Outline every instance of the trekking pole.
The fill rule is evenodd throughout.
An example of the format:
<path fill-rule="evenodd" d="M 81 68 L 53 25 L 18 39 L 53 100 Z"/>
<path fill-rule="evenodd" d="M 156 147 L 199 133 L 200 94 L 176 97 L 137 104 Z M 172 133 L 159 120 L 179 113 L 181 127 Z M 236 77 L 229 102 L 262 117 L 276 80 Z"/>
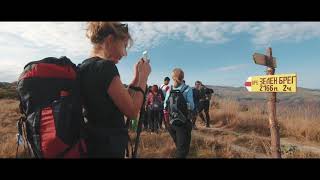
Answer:
<path fill-rule="evenodd" d="M 128 157 L 129 157 L 129 150 L 128 143 L 126 147 L 126 152 L 125 156 Z M 126 123 L 125 127 L 126 125 L 126 128 L 129 128 L 129 125 L 130 119 L 127 119 Z M 130 143 L 131 146 L 131 141 L 129 133 L 128 134 L 128 139 Z"/>
<path fill-rule="evenodd" d="M 131 140 L 130 136 L 128 132 L 128 139 L 130 144 L 131 150 L 131 154 L 133 152 L 133 148 L 132 139 Z M 129 157 L 129 153 L 130 155 L 129 151 L 130 153 L 129 148 L 129 144 L 127 144 L 126 151 L 125 157 L 126 156 L 128 159 Z M 127 119 L 126 124 L 126 128 L 130 129 L 129 128 L 131 120 L 129 119 Z"/>
<path fill-rule="evenodd" d="M 146 83 L 145 93 L 143 95 L 143 101 L 140 110 L 138 122 L 137 128 L 133 128 L 133 130 L 136 130 L 136 135 L 134 147 L 133 147 L 131 139 L 129 134 L 128 133 L 128 137 L 130 144 L 131 148 L 132 158 L 136 158 L 140 139 L 140 134 L 142 130 L 142 126 L 145 110 L 144 106 L 145 106 L 146 97 L 147 89 L 148 85 Z M 137 121 L 135 120 L 127 119 L 126 123 L 126 127 L 129 128 L 130 122 L 133 121 Z M 126 157 L 129 157 L 129 147 L 127 143 L 126 152 Z"/>
<path fill-rule="evenodd" d="M 142 120 L 141 120 L 144 115 L 145 111 L 144 107 L 145 105 L 145 100 L 148 87 L 148 86 L 146 83 L 145 93 L 143 97 L 143 100 L 142 105 L 140 109 L 139 119 L 138 121 L 137 134 L 136 136 L 134 149 L 132 153 L 132 158 L 136 158 L 139 144 L 140 139 L 140 135 L 142 128 Z M 142 53 L 143 55 L 142 59 L 147 62 L 150 63 L 150 60 L 148 56 L 148 52 L 146 51 L 145 51 Z M 138 83 L 139 85 L 140 80 L 140 76 L 139 75 Z M 138 67 L 138 71 L 140 72 L 140 70 Z"/>
<path fill-rule="evenodd" d="M 143 118 L 141 117 L 144 117 L 145 110 L 144 108 L 145 102 L 145 98 L 146 94 L 145 93 L 144 98 L 140 111 L 139 119 L 138 122 L 137 133 L 135 141 L 134 150 L 132 153 L 132 158 L 136 158 L 139 144 L 140 140 L 140 134 L 142 130 L 142 123 L 143 123 L 141 119 Z"/>

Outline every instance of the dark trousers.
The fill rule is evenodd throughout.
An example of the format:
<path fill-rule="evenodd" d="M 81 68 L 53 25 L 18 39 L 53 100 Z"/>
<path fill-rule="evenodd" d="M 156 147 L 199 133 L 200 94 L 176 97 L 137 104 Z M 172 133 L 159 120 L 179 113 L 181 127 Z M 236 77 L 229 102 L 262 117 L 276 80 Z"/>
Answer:
<path fill-rule="evenodd" d="M 162 109 L 159 113 L 159 126 L 162 130 L 162 125 L 164 120 L 164 116 L 163 111 Z"/>
<path fill-rule="evenodd" d="M 192 126 L 193 125 L 195 127 L 196 120 L 198 115 L 199 102 L 195 102 L 195 104 L 193 105 L 195 105 L 194 109 L 191 113 Z"/>
<path fill-rule="evenodd" d="M 198 113 L 198 112 L 193 111 L 192 114 L 192 125 L 195 127 L 197 117 Z"/>
<path fill-rule="evenodd" d="M 143 118 L 142 116 L 144 130 L 147 130 L 149 127 L 149 123 L 148 112 L 144 112 L 143 114 Z"/>
<path fill-rule="evenodd" d="M 192 126 L 191 122 L 188 121 L 186 124 L 180 126 L 170 125 L 168 128 L 170 135 L 173 139 L 174 142 L 176 146 L 176 158 L 186 158 L 189 152 L 191 140 L 191 136 Z"/>
<path fill-rule="evenodd" d="M 209 107 L 210 103 L 208 100 L 203 100 L 205 101 L 201 101 L 200 100 L 199 105 L 198 113 L 200 117 L 203 121 L 204 122 L 205 122 L 207 127 L 208 127 L 211 125 L 209 124 L 210 122 Z M 206 112 L 205 113 L 206 119 L 204 117 L 202 111 Z"/>
<path fill-rule="evenodd" d="M 149 124 L 148 122 L 149 126 L 149 127 L 152 132 L 157 131 L 158 131 L 159 127 L 160 112 L 159 110 L 155 110 L 149 109 L 148 114 Z"/>

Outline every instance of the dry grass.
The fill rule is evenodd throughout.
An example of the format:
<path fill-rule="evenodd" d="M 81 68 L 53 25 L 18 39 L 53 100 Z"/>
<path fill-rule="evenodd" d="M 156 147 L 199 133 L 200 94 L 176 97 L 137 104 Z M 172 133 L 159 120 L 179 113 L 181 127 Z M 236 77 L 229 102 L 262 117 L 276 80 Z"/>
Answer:
<path fill-rule="evenodd" d="M 210 115 L 213 119 L 212 123 L 216 123 L 220 126 L 225 126 L 226 128 L 230 128 L 237 131 L 247 133 L 253 131 L 261 135 L 269 136 L 269 132 L 268 119 L 267 114 L 263 112 L 261 105 L 254 106 L 248 107 L 248 111 L 241 111 L 241 106 L 236 100 L 232 99 L 215 99 L 219 104 L 221 108 L 217 109 L 211 109 Z"/>
<path fill-rule="evenodd" d="M 246 110 L 242 105 L 234 99 L 221 99 L 215 98 L 210 111 L 211 123 L 216 127 L 220 127 L 247 134 L 245 137 L 242 136 L 230 135 L 224 132 L 200 130 L 205 137 L 193 134 L 191 143 L 190 152 L 188 158 L 247 158 L 266 157 L 270 157 L 270 141 L 268 138 L 270 134 L 266 105 L 263 103 L 255 103 L 247 106 Z M 278 107 L 278 118 L 280 125 L 280 132 L 282 137 L 298 137 L 303 141 L 309 140 L 312 141 L 319 141 L 320 125 L 320 109 L 313 106 L 307 106 L 306 105 L 293 107 L 285 106 Z M 141 146 L 141 157 L 152 158 L 169 158 L 174 157 L 175 147 L 169 135 L 165 134 L 155 135 L 146 135 L 142 137 Z M 318 154 L 296 150 L 292 152 L 283 152 L 283 158 L 310 158 L 319 157 Z M 198 123 L 202 121 L 198 119 Z M 258 138 L 261 136 L 266 138 Z"/>
<path fill-rule="evenodd" d="M 241 153 L 231 148 L 231 140 L 232 138 L 226 136 L 221 139 L 217 139 L 203 138 L 202 136 L 198 136 L 194 135 L 192 138 L 190 149 L 189 158 L 240 158 L 253 157 L 253 155 L 249 153 Z"/>
<path fill-rule="evenodd" d="M 271 155 L 271 151 L 270 146 L 271 143 L 270 140 L 266 139 L 256 138 L 254 134 L 251 136 L 240 137 L 232 143 L 246 148 L 249 149 L 254 152 L 267 155 Z"/>
<path fill-rule="evenodd" d="M 175 146 L 173 141 L 168 133 L 150 134 L 151 133 L 142 132 L 141 135 L 141 139 L 139 149 L 139 157 L 142 158 L 170 158 L 174 157 L 175 150 Z"/>
<path fill-rule="evenodd" d="M 286 154 L 282 157 L 289 159 L 294 159 L 298 158 L 302 159 L 300 158 L 304 159 L 309 158 L 315 159 L 313 158 L 319 158 L 319 155 L 317 154 L 315 154 L 311 152 L 293 151 L 295 152 L 292 153 Z"/>
<path fill-rule="evenodd" d="M 254 154 L 250 153 L 240 153 L 236 151 L 231 148 L 230 144 L 226 143 L 222 143 L 218 140 L 203 138 L 195 135 L 192 136 L 189 154 L 187 158 L 239 158 L 254 157 Z M 176 149 L 174 144 L 169 134 L 168 133 L 156 134 L 151 134 L 143 133 L 141 136 L 141 143 L 139 147 L 139 158 L 174 158 Z M 229 142 L 228 140 L 224 142 Z"/>
<path fill-rule="evenodd" d="M 14 100 L 3 99 L 1 100 L 0 101 L 0 158 L 14 158 L 16 154 L 16 137 L 17 131 L 16 126 L 15 126 L 18 119 L 20 117 L 19 112 L 18 106 L 18 102 Z"/>
<path fill-rule="evenodd" d="M 258 153 L 270 156 L 270 142 L 266 139 L 256 138 L 258 135 L 266 138 L 270 136 L 267 112 L 264 104 L 255 104 L 247 105 L 248 109 L 244 108 L 241 104 L 234 99 L 221 99 L 215 98 L 210 114 L 212 119 L 211 124 L 217 127 L 238 132 L 249 136 L 240 136 L 227 134 L 223 132 L 215 132 L 203 130 L 197 130 L 201 135 L 193 134 L 191 142 L 190 152 L 188 158 L 256 158 Z M 280 132 L 282 137 L 294 137 L 298 140 L 303 141 L 307 141 L 320 142 L 320 108 L 316 106 L 305 105 L 289 106 L 281 106 L 278 107 L 277 115 L 280 126 Z M 16 150 L 16 136 L 17 132 L 16 125 L 17 120 L 20 116 L 18 106 L 18 102 L 14 100 L 4 99 L 0 101 L 0 158 L 14 158 Z M 141 140 L 139 148 L 139 158 L 173 158 L 175 153 L 175 146 L 169 134 L 164 132 L 159 134 L 151 134 L 144 132 L 141 135 Z M 283 152 L 283 157 L 288 158 L 310 158 L 319 157 L 319 155 L 309 152 L 304 152 L 297 150 L 293 150 L 288 152 Z M 19 149 L 23 152 L 23 146 Z M 250 151 L 242 150 L 242 147 Z"/>
<path fill-rule="evenodd" d="M 300 140 L 307 141 L 313 141 L 320 142 L 320 107 L 314 106 L 304 105 L 300 105 L 302 106 L 286 107 L 280 108 L 279 112 L 278 112 L 282 130 L 281 130 L 283 135 L 287 136 L 291 136 L 295 137 Z"/>
<path fill-rule="evenodd" d="M 222 108 L 216 109 L 212 109 L 210 113 L 213 120 L 212 122 L 213 124 L 217 123 L 218 125 L 227 127 L 240 132 L 254 132 L 264 136 L 270 136 L 270 132 L 269 127 L 267 110 L 265 104 L 253 104 L 248 106 L 248 111 L 243 112 L 239 111 L 241 106 L 238 102 L 232 99 L 216 99 L 216 100 Z M 320 142 L 320 107 L 302 104 L 298 106 L 281 106 L 277 107 L 277 118 L 279 122 L 280 126 L 280 132 L 282 137 L 295 137 L 303 141 L 315 141 Z"/>

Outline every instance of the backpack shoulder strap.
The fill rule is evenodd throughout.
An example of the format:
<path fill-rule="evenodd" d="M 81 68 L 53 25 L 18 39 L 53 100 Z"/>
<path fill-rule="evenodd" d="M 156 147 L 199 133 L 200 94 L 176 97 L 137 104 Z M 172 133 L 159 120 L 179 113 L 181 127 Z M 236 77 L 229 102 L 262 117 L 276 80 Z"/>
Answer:
<path fill-rule="evenodd" d="M 189 88 L 189 87 L 190 86 L 186 85 L 181 89 L 181 93 L 185 93 L 183 92 Z"/>
<path fill-rule="evenodd" d="M 175 90 L 173 90 L 173 85 L 169 86 L 172 87 L 170 89 L 170 93 Z"/>

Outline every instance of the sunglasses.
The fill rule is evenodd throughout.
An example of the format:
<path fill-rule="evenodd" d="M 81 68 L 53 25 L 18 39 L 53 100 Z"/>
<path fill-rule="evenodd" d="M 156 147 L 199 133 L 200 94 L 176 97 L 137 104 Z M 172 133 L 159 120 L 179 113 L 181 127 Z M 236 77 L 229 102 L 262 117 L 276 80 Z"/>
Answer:
<path fill-rule="evenodd" d="M 116 26 L 117 28 L 121 28 L 124 32 L 128 32 L 128 24 L 117 24 Z"/>
<path fill-rule="evenodd" d="M 115 28 L 120 28 L 121 30 L 122 31 L 126 33 L 128 33 L 128 24 L 115 24 L 115 26 L 114 24 Z M 109 35 L 110 34 L 115 34 L 114 30 L 113 30 L 110 28 L 106 29 L 103 33 L 103 37 L 105 37 Z"/>

